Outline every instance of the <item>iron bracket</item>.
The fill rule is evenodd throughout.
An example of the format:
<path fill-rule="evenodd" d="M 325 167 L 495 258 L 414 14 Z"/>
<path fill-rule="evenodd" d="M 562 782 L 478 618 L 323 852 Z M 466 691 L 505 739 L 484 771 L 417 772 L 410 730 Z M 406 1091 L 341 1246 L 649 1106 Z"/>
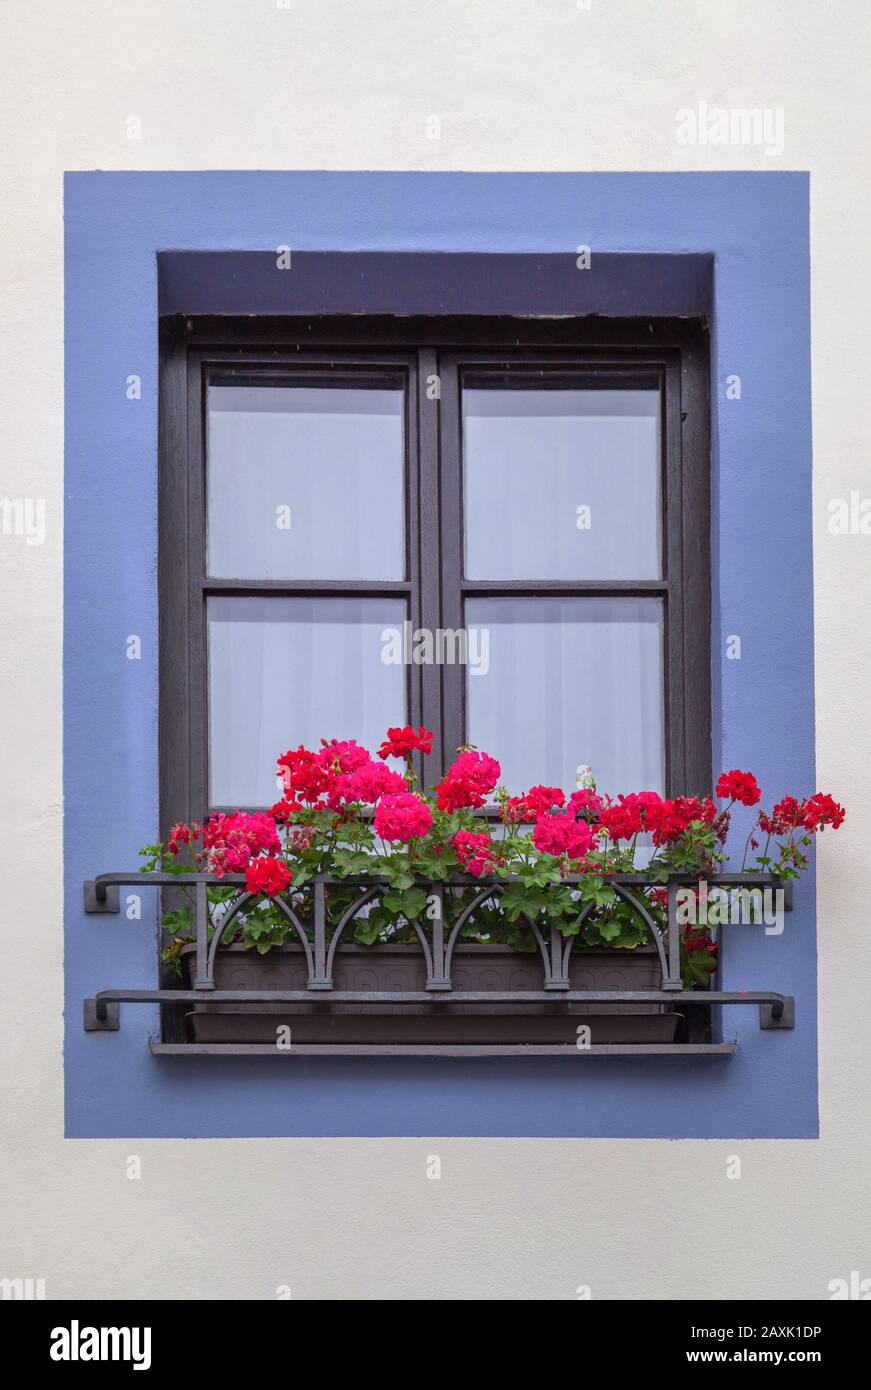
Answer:
<path fill-rule="evenodd" d="M 759 1025 L 762 1030 L 778 1029 L 789 1030 L 795 1028 L 795 1001 L 793 996 L 785 995 L 781 1001 L 761 1003 L 759 1007 Z"/>
<path fill-rule="evenodd" d="M 94 998 L 85 998 L 84 1003 L 84 1028 L 86 1032 L 115 1031 L 120 1030 L 120 1002 L 111 1000 L 98 1000 Z"/>
<path fill-rule="evenodd" d="M 119 886 L 112 884 L 102 883 L 98 880 L 86 880 L 83 885 L 84 891 L 84 912 L 97 914 L 110 913 L 116 914 L 120 912 L 120 903 Z"/>

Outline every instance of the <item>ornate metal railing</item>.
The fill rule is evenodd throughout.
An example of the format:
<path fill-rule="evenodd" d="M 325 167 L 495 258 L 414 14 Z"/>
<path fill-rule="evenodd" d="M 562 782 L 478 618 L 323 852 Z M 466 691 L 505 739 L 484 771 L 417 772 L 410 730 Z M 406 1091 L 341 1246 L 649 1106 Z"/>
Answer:
<path fill-rule="evenodd" d="M 665 884 L 643 873 L 605 876 L 608 886 L 642 919 L 657 955 L 661 981 L 657 990 L 573 990 L 569 967 L 576 937 L 524 918 L 533 935 L 542 963 L 542 989 L 469 991 L 455 989 L 452 979 L 454 954 L 463 929 L 482 905 L 495 902 L 516 878 L 478 879 L 459 875 L 444 883 L 419 880 L 432 906 L 424 922 L 408 919 L 425 961 L 426 978 L 424 990 L 337 990 L 333 974 L 337 954 L 355 920 L 391 888 L 386 880 L 316 877 L 305 886 L 312 908 L 303 922 L 294 893 L 271 900 L 288 921 L 305 956 L 307 978 L 304 990 L 222 990 L 215 986 L 215 964 L 220 945 L 236 932 L 239 916 L 261 896 L 246 891 L 244 875 L 185 874 L 123 872 L 102 874 L 84 884 L 84 906 L 87 913 L 119 913 L 121 886 L 194 890 L 195 969 L 191 988 L 141 989 L 108 988 L 84 1001 L 84 1026 L 89 1033 L 119 1029 L 121 1003 L 199 1004 L 300 1004 L 329 992 L 330 1003 L 417 1005 L 450 997 L 451 1004 L 525 1006 L 546 1003 L 620 1004 L 757 1005 L 761 1028 L 786 1029 L 794 1027 L 794 999 L 775 991 L 684 990 L 681 975 L 678 891 L 699 882 L 694 876 L 674 876 Z M 784 907 L 790 908 L 789 885 L 768 874 L 713 874 L 706 881 L 711 889 L 782 891 Z M 208 890 L 211 885 L 240 890 L 216 924 L 210 922 Z M 645 897 L 645 890 L 664 887 L 667 892 L 666 922 L 661 925 Z M 330 889 L 350 890 L 356 895 L 333 921 L 327 907 Z M 471 894 L 448 922 L 445 911 L 446 894 Z M 577 927 L 582 925 L 596 905 L 578 903 Z M 568 876 L 564 883 L 580 884 L 579 876 Z"/>

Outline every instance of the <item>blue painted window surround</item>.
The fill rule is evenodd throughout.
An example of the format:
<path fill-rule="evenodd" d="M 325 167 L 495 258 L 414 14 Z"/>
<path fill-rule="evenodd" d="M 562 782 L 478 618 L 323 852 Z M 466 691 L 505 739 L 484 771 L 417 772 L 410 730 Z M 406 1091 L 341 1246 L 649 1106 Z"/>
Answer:
<path fill-rule="evenodd" d="M 100 917 L 83 914 L 81 884 L 98 871 L 129 866 L 158 829 L 157 512 L 157 330 L 159 313 L 441 312 L 707 316 L 711 326 L 714 772 L 737 765 L 756 770 L 765 794 L 814 790 L 808 180 L 802 173 L 486 174 L 209 172 L 205 173 L 70 173 L 65 184 L 66 364 L 64 682 L 66 1133 L 72 1137 L 418 1135 L 650 1137 L 813 1137 L 817 1136 L 816 949 L 813 871 L 801 882 L 783 935 L 766 937 L 760 928 L 733 928 L 724 959 L 724 989 L 776 988 L 797 998 L 796 1030 L 761 1033 L 752 1009 L 724 1009 L 724 1036 L 740 1038 L 733 1058 L 562 1060 L 309 1059 L 286 1067 L 268 1059 L 153 1059 L 145 1044 L 158 1027 L 156 1008 L 127 1008 L 118 1033 L 84 1034 L 80 1000 L 109 985 L 149 988 L 155 984 L 156 901 L 143 892 L 140 918 Z M 307 251 L 372 253 L 365 297 L 339 255 L 327 257 L 317 302 L 305 303 L 291 271 L 275 272 L 276 247 Z M 530 281 L 475 277 L 478 256 L 544 257 Z M 592 248 L 593 263 L 566 301 L 564 274 L 547 279 L 555 257 L 574 258 L 579 244 Z M 771 619 L 788 600 L 793 618 L 787 631 Z M 741 376 L 741 399 L 726 398 L 728 376 Z M 127 638 L 141 638 L 141 660 L 127 660 Z M 726 642 L 741 637 L 741 660 L 726 660 Z M 141 378 L 141 398 L 128 399 L 126 381 Z"/>

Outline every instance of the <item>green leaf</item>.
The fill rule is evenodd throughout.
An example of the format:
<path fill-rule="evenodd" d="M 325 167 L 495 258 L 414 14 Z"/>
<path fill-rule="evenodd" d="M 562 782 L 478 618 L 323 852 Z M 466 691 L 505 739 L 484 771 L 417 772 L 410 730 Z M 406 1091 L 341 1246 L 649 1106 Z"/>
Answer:
<path fill-rule="evenodd" d="M 420 875 L 435 880 L 443 880 L 456 871 L 458 862 L 454 850 L 446 846 L 440 855 L 436 855 L 434 847 L 424 843 L 418 846 L 415 858 L 415 867 Z"/>
<path fill-rule="evenodd" d="M 403 892 L 408 889 L 414 887 L 414 876 L 407 868 L 399 867 L 389 864 L 385 864 L 385 874 L 394 890 L 399 892 Z"/>
<path fill-rule="evenodd" d="M 602 890 L 604 886 L 604 879 L 597 875 L 593 874 L 586 877 L 580 885 L 580 898 L 583 903 L 597 900 L 597 896 Z"/>
<path fill-rule="evenodd" d="M 535 919 L 548 905 L 548 898 L 546 893 L 517 884 L 510 884 L 505 890 L 501 898 L 502 907 L 509 922 L 514 923 L 522 916 L 527 916 L 531 919 Z"/>
<path fill-rule="evenodd" d="M 332 858 L 332 867 L 339 876 L 360 875 L 369 873 L 372 868 L 373 856 L 361 850 L 343 849 L 339 848 L 334 851 Z"/>
<path fill-rule="evenodd" d="M 214 885 L 207 886 L 207 896 L 210 903 L 218 905 L 231 900 L 237 895 L 239 890 L 235 887 L 231 886 L 227 887 L 221 887 Z"/>
<path fill-rule="evenodd" d="M 166 912 L 162 920 L 162 928 L 166 931 L 179 934 L 193 931 L 193 920 L 190 908 L 185 906 Z"/>
<path fill-rule="evenodd" d="M 425 911 L 428 899 L 426 892 L 420 887 L 411 887 L 406 892 L 391 892 L 384 895 L 383 904 L 388 911 L 396 915 L 400 915 L 410 920 L 418 917 Z"/>
<path fill-rule="evenodd" d="M 372 843 L 373 837 L 369 827 L 359 822 L 353 821 L 348 821 L 340 828 L 339 835 L 342 842 L 353 844 Z"/>
<path fill-rule="evenodd" d="M 538 949 L 538 945 L 531 931 L 525 927 L 512 929 L 509 933 L 507 939 L 509 945 L 515 950 L 527 952 L 533 952 Z"/>
<path fill-rule="evenodd" d="M 385 929 L 387 922 L 384 915 L 374 909 L 366 918 L 360 918 L 356 920 L 353 936 L 358 943 L 371 946 L 379 937 Z"/>
<path fill-rule="evenodd" d="M 574 920 L 565 921 L 558 923 L 558 930 L 564 936 L 577 936 L 580 930 L 580 922 L 575 918 Z"/>

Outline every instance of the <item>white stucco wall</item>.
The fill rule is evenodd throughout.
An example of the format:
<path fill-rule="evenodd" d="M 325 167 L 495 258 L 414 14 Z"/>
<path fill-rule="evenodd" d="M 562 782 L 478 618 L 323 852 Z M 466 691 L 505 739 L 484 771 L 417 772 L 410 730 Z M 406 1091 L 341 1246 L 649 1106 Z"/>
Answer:
<path fill-rule="evenodd" d="M 833 497 L 870 496 L 868 371 L 863 340 L 871 306 L 866 270 L 871 176 L 865 132 L 871 13 L 864 0 L 740 0 L 717 4 L 685 0 L 537 0 L 232 0 L 21 0 L 0 18 L 5 52 L 0 169 L 3 370 L 0 374 L 0 495 L 46 499 L 45 544 L 0 535 L 0 767 L 0 920 L 6 947 L 0 985 L 0 1049 L 3 1059 L 0 1276 L 45 1278 L 48 1297 L 273 1297 L 286 1284 L 297 1298 L 576 1298 L 582 1284 L 596 1297 L 826 1298 L 832 1278 L 871 1274 L 868 1243 L 869 1053 L 862 991 L 869 986 L 867 910 L 859 864 L 871 833 L 866 801 L 871 780 L 871 537 L 829 535 L 826 508 Z M 812 1142 L 484 1141 L 64 1141 L 62 1112 L 61 975 L 62 170 L 235 168 L 372 169 L 811 169 L 812 217 L 818 783 L 849 807 L 845 829 L 822 840 L 819 857 L 821 1140 Z M 784 112 L 785 149 L 678 145 L 675 112 L 698 104 L 779 108 Z M 184 1179 L 212 1199 L 213 1223 L 190 1226 L 183 1244 L 175 1234 Z M 428 1155 L 441 1156 L 442 1180 L 427 1180 Z M 740 1155 L 743 1178 L 727 1179 L 727 1157 Z M 142 1158 L 141 1180 L 126 1177 L 128 1155 Z M 141 139 L 127 139 L 128 117 L 141 118 Z M 440 118 L 441 139 L 427 139 L 429 117 Z M 238 1188 L 228 1215 L 220 1194 Z"/>

